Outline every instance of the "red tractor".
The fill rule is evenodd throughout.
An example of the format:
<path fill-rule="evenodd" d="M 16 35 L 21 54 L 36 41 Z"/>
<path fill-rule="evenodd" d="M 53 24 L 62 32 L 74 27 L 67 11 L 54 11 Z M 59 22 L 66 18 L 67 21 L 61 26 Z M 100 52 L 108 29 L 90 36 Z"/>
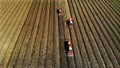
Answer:
<path fill-rule="evenodd" d="M 68 42 L 68 49 L 69 49 L 67 53 L 68 57 L 73 57 L 74 55 L 73 54 L 72 43 L 70 39 Z"/>
<path fill-rule="evenodd" d="M 62 15 L 62 8 L 58 8 L 58 14 L 61 15 Z"/>
<path fill-rule="evenodd" d="M 68 21 L 68 26 L 71 27 L 73 26 L 73 18 L 70 18 Z"/>

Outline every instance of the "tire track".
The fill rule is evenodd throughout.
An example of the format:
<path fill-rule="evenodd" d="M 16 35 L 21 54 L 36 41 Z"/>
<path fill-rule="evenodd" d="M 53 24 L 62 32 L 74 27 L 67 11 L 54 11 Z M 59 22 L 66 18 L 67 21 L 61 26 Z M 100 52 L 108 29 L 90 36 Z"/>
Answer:
<path fill-rule="evenodd" d="M 64 47 L 64 42 L 65 38 L 64 34 L 65 36 L 64 32 L 64 28 L 63 25 L 64 27 L 63 22 L 63 17 L 62 16 L 58 18 L 59 24 L 59 34 L 60 40 L 59 38 L 60 51 L 60 64 L 61 62 L 60 67 L 67 68 L 68 68 L 67 60 L 67 56 L 66 58 L 67 55 L 64 53 L 66 53 Z"/>
<path fill-rule="evenodd" d="M 66 56 L 65 52 L 66 54 L 64 46 L 65 34 L 64 27 L 63 16 L 58 16 L 58 20 L 59 30 L 59 34 L 60 40 L 59 38 L 60 51 L 60 68 L 62 67 L 63 68 L 68 68 L 68 62 L 67 64 L 68 59 L 67 61 L 67 54 Z M 62 3 L 63 2 L 60 2 L 60 7 Z"/>

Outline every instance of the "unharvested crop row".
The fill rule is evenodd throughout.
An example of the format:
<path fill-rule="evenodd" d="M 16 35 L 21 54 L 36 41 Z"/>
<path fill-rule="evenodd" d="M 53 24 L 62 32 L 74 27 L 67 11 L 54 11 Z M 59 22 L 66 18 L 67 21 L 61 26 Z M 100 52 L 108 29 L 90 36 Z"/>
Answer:
<path fill-rule="evenodd" d="M 83 38 L 82 40 L 86 43 L 79 43 L 81 41 L 78 41 L 78 42 L 79 48 L 83 48 L 80 46 L 85 46 L 86 57 L 88 57 L 88 62 L 90 61 L 92 67 L 96 67 L 101 66 L 106 67 L 111 67 L 111 65 L 118 67 L 119 65 L 119 55 L 116 54 L 119 54 L 119 31 L 117 31 L 119 27 L 118 23 L 119 21 L 116 17 L 111 14 L 113 13 L 109 11 L 107 11 L 111 9 L 109 9 L 104 6 L 101 6 L 102 3 L 97 1 L 70 1 L 68 0 L 70 11 L 73 18 L 75 18 L 75 23 L 74 28 L 75 27 L 76 36 L 74 35 L 70 36 L 72 37 L 72 36 L 78 40 L 79 40 L 81 35 Z M 82 59 L 84 62 L 84 56 L 83 58 L 82 50 L 81 52 Z M 82 33 L 78 36 L 77 34 L 81 33 L 80 32 Z M 73 32 L 71 32 L 71 34 L 75 33 Z M 73 5 L 73 9 L 72 7 L 71 5 Z M 76 24 L 77 23 L 78 21 L 78 24 Z M 88 63 L 87 65 L 89 66 Z M 76 52 L 75 50 L 74 52 Z M 111 10 L 112 11 L 112 8 Z M 117 23 L 114 23 L 115 22 Z M 114 33 L 111 33 L 112 32 Z M 104 55 L 105 54 L 107 55 Z M 109 64 L 106 64 L 107 63 Z"/>

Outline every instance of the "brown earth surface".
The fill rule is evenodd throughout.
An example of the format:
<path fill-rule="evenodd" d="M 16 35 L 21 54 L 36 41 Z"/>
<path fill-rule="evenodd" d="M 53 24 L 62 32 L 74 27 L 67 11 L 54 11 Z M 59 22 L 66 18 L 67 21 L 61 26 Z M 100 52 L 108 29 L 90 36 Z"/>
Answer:
<path fill-rule="evenodd" d="M 120 0 L 0 0 L 0 68 L 120 68 Z M 72 40 L 74 57 L 68 57 L 66 53 L 65 42 L 68 40 Z M 74 26 L 70 28 L 68 28 L 67 21 L 71 16 L 74 20 Z M 61 16 L 58 15 L 57 10 L 60 7 L 64 8 Z"/>

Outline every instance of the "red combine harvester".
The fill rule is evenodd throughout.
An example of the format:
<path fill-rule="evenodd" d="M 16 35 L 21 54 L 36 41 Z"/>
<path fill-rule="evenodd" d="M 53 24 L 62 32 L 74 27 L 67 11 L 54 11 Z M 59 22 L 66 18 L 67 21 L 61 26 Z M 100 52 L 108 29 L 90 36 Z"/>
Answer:
<path fill-rule="evenodd" d="M 62 8 L 58 8 L 58 14 L 61 15 L 62 15 Z"/>
<path fill-rule="evenodd" d="M 73 18 L 70 18 L 68 22 L 68 26 L 71 27 L 73 26 Z"/>
<path fill-rule="evenodd" d="M 73 54 L 72 43 L 70 39 L 68 42 L 68 49 L 69 49 L 67 53 L 68 57 L 73 57 L 74 55 Z"/>

